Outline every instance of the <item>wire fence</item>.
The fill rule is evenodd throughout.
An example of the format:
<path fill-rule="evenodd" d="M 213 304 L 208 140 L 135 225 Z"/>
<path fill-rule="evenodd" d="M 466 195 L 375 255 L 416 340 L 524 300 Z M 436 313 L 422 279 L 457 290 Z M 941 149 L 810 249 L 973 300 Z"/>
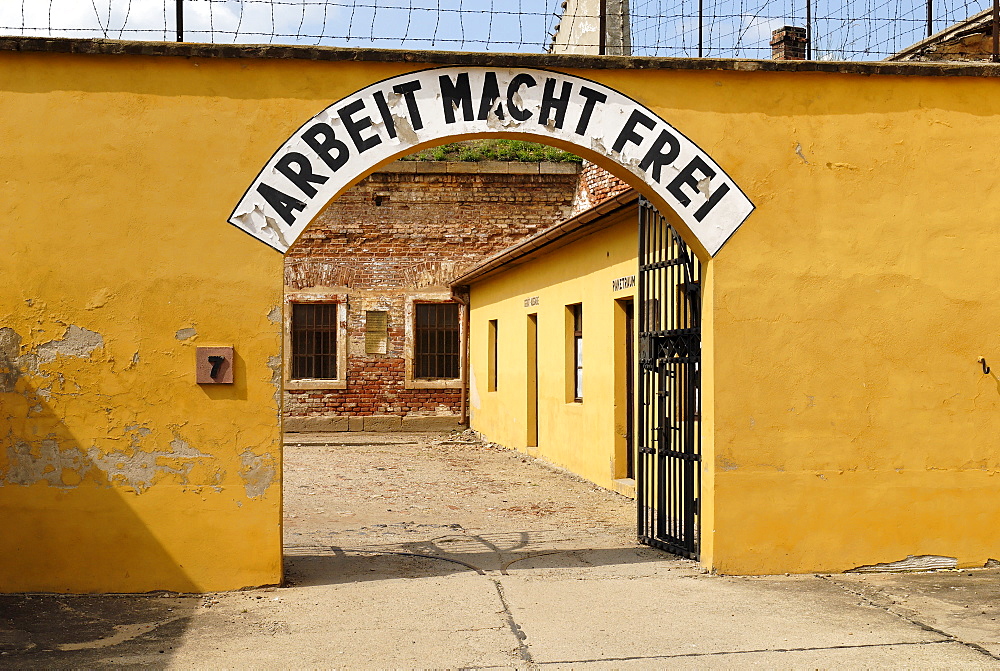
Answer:
<path fill-rule="evenodd" d="M 811 57 L 815 59 L 842 60 L 881 60 L 894 54 L 938 31 L 964 20 L 992 6 L 991 0 L 829 0 L 753 0 L 703 1 L 700 13 L 698 0 L 633 0 L 631 23 L 634 49 L 648 55 L 769 58 L 771 54 L 770 39 L 773 31 L 785 26 L 809 27 Z"/>
<path fill-rule="evenodd" d="M 554 32 L 568 20 L 600 20 L 578 9 L 588 6 L 586 0 L 555 0 L 0 0 L 0 33 L 7 35 L 153 40 L 222 43 L 259 43 L 500 52 L 544 52 L 552 49 Z M 634 56 L 649 56 L 770 58 L 772 31 L 785 26 L 809 26 L 811 58 L 835 60 L 881 60 L 936 32 L 993 6 L 993 0 L 631 0 L 625 23 Z"/>

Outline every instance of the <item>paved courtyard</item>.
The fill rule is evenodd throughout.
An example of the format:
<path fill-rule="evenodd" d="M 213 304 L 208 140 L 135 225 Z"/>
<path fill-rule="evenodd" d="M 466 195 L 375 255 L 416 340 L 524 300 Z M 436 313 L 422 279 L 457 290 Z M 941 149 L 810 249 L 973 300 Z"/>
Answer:
<path fill-rule="evenodd" d="M 516 453 L 476 442 L 469 434 L 288 434 L 285 459 L 286 586 L 210 595 L 77 596 L 13 595 L 0 597 L 0 668 L 132 666 L 226 668 L 268 667 L 409 668 L 553 668 L 926 667 L 1000 668 L 1000 571 L 988 569 L 911 574 L 819 575 L 751 578 L 707 575 L 694 563 L 634 544 L 634 503 Z"/>

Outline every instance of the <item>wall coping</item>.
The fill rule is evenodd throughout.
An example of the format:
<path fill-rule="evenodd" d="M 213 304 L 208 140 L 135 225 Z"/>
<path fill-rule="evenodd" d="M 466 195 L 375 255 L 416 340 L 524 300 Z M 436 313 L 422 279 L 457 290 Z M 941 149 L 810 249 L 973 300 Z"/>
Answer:
<path fill-rule="evenodd" d="M 385 173 L 433 174 L 502 174 L 515 175 L 561 174 L 576 175 L 582 170 L 580 164 L 575 162 L 552 162 L 542 161 L 536 162 L 476 161 L 406 161 L 398 160 L 381 168 L 376 172 Z"/>
<path fill-rule="evenodd" d="M 752 72 L 808 72 L 871 75 L 1000 77 L 1000 64 L 985 63 L 921 62 L 786 61 L 742 59 L 600 56 L 569 54 L 533 54 L 427 51 L 284 45 L 240 45 L 42 37 L 0 36 L 0 51 L 126 56 L 166 56 L 192 58 L 292 59 L 319 61 L 350 61 L 461 65 L 491 67 L 518 67 L 612 69 L 705 70 Z"/>

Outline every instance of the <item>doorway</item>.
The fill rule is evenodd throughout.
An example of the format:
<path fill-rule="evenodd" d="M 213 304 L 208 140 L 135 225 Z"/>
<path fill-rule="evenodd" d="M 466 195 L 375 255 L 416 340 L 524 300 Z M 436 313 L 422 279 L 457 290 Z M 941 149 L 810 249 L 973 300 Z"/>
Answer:
<path fill-rule="evenodd" d="M 527 410 L 526 417 L 527 432 L 526 447 L 538 447 L 538 362 L 537 358 L 538 344 L 537 313 L 527 315 Z"/>

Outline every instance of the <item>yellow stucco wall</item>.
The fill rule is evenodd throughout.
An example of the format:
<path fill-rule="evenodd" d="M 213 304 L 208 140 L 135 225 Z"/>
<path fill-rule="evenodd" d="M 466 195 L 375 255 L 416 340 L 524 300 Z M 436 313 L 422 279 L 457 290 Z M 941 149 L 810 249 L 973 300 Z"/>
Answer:
<path fill-rule="evenodd" d="M 737 87 L 743 92 L 718 105 L 721 137 L 711 151 L 742 155 L 738 173 L 760 209 L 712 263 L 714 291 L 712 364 L 714 393 L 714 547 L 706 562 L 726 572 L 833 571 L 925 554 L 956 557 L 960 565 L 980 565 L 1000 550 L 1000 515 L 995 504 L 1000 463 L 1000 387 L 995 377 L 984 375 L 976 357 L 1000 359 L 1000 307 L 995 300 L 1000 268 L 992 259 L 1000 247 L 1000 232 L 995 221 L 1000 200 L 998 156 L 978 149 L 998 140 L 996 78 L 870 78 L 812 75 L 790 88 L 773 77 L 757 77 L 753 89 L 725 80 L 718 89 Z"/>
<path fill-rule="evenodd" d="M 493 277 L 478 281 L 470 285 L 470 425 L 489 439 L 539 457 L 610 489 L 629 489 L 619 481 L 625 477 L 625 315 L 616 301 L 634 298 L 635 288 L 613 291 L 612 280 L 636 275 L 635 206 L 608 219 L 610 226 Z M 566 306 L 581 303 L 583 310 L 583 401 L 573 401 L 572 326 Z M 530 343 L 528 315 L 537 314 L 538 405 L 537 446 L 530 446 L 529 404 L 534 371 L 529 362 Z M 491 321 L 496 321 L 496 391 L 490 391 L 489 368 L 492 355 L 488 335 Z"/>
<path fill-rule="evenodd" d="M 1000 245 L 994 214 L 1000 202 L 998 159 L 976 148 L 996 141 L 998 80 L 993 78 L 867 77 L 845 74 L 684 73 L 659 74 L 663 88 L 634 94 L 705 148 L 750 195 L 758 209 L 704 270 L 704 453 L 702 562 L 726 573 L 837 571 L 924 554 L 956 557 L 959 566 L 975 566 L 1000 553 L 1000 515 L 995 504 L 1000 452 L 1000 384 L 995 374 L 984 375 L 976 357 L 1000 360 L 997 326 L 1000 310 L 993 299 L 1000 272 L 992 258 Z M 591 449 L 597 468 L 578 456 L 575 467 L 562 457 L 553 458 L 600 484 L 608 483 L 600 465 L 607 450 L 604 434 L 574 431 L 560 437 L 580 453 Z M 613 86 L 637 92 L 657 74 L 615 72 Z M 587 253 L 581 246 L 569 264 L 583 263 Z"/>
<path fill-rule="evenodd" d="M 0 590 L 111 591 L 218 589 L 273 582 L 280 579 L 280 437 L 274 367 L 280 358 L 281 255 L 225 223 L 231 209 L 273 151 L 306 119 L 332 102 L 379 79 L 426 66 L 414 63 L 2 52 L 0 56 L 0 138 L 6 151 L 0 174 L 5 186 L 0 338 L 6 359 L 0 395 L 0 515 L 10 521 L 0 543 Z M 998 379 L 983 374 L 975 357 L 1000 360 L 995 293 L 1000 271 L 993 261 L 1000 239 L 993 213 L 997 211 L 998 78 L 688 69 L 612 69 L 570 71 L 613 87 L 650 107 L 710 153 L 757 205 L 757 210 L 707 267 L 705 358 L 705 563 L 726 572 L 834 571 L 915 554 L 942 554 L 972 565 L 1000 552 L 995 476 L 1000 463 Z M 209 390 L 193 384 L 193 346 L 235 345 L 237 385 Z M 584 469 L 567 455 L 552 458 Z"/>

